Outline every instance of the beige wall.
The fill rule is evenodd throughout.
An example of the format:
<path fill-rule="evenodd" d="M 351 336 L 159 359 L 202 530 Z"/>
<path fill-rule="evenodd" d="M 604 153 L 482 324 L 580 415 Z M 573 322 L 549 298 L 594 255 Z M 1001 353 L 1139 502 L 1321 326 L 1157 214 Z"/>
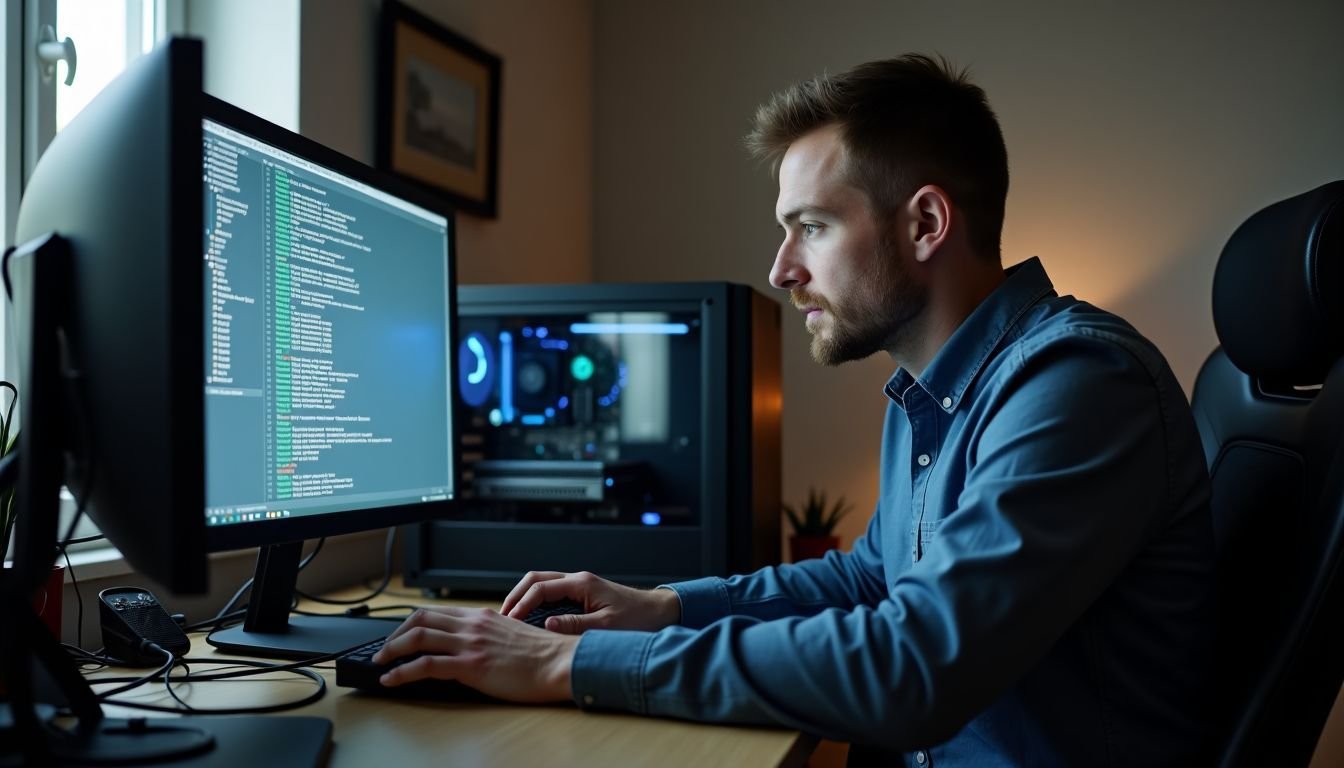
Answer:
<path fill-rule="evenodd" d="M 186 33 L 204 39 L 204 84 L 207 92 L 290 130 L 298 130 L 300 106 L 297 97 L 300 73 L 297 41 L 300 33 L 300 0 L 236 0 L 226 3 L 209 0 L 188 0 L 184 6 L 184 29 Z"/>
<path fill-rule="evenodd" d="M 459 280 L 464 283 L 585 282 L 592 280 L 592 251 L 593 85 L 592 68 L 593 32 L 591 0 L 540 2 L 533 0 L 415 0 L 409 5 L 503 58 L 498 220 L 459 216 Z M 309 6 L 321 5 L 325 16 L 330 0 L 309 0 Z M 353 114 L 373 114 L 371 108 Z M 349 119 L 337 113 L 334 120 Z"/>
<path fill-rule="evenodd" d="M 591 0 L 540 2 L 529 0 L 409 0 L 409 6 L 503 58 L 497 219 L 458 216 L 458 279 L 462 283 L 519 282 L 587 282 L 592 279 L 593 57 L 593 6 Z M 205 39 L 207 91 L 366 163 L 374 162 L 378 0 L 282 0 L 277 16 L 270 0 L 190 0 L 186 6 L 187 30 Z"/>
<path fill-rule="evenodd" d="M 1344 5 L 1337 2 L 1258 3 L 860 2 L 807 3 L 796 0 L 684 0 L 674 3 L 633 0 L 601 0 L 597 3 L 595 273 L 598 280 L 728 279 L 747 282 L 782 299 L 766 278 L 779 238 L 772 219 L 775 188 L 767 172 L 747 160 L 740 141 L 756 104 L 796 79 L 910 51 L 941 52 L 972 71 L 999 115 L 1008 145 L 1012 178 L 1003 244 L 1005 264 L 1039 254 L 1061 293 L 1073 293 L 1126 317 L 1161 347 L 1188 391 L 1200 363 L 1215 344 L 1208 299 L 1216 256 L 1233 228 L 1260 206 L 1344 174 L 1344 47 L 1338 44 Z M 884 356 L 828 370 L 811 361 L 801 318 L 784 312 L 784 496 L 798 501 L 814 483 L 858 501 L 861 512 L 845 522 L 845 540 L 860 534 L 875 500 L 883 384 L 892 367 Z"/>

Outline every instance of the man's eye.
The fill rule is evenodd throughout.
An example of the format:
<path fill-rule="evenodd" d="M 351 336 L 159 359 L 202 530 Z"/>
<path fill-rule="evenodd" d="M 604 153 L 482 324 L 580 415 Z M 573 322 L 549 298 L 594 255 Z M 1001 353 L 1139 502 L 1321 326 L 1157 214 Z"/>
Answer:
<path fill-rule="evenodd" d="M 806 236 L 811 236 L 820 231 L 821 227 L 819 224 L 811 223 L 804 223 L 800 225 L 802 230 Z"/>

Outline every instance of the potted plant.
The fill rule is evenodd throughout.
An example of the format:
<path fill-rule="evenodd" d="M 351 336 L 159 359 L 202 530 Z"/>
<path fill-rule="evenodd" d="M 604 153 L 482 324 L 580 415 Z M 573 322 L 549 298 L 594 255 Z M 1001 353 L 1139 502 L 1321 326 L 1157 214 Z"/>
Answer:
<path fill-rule="evenodd" d="M 807 501 L 800 510 L 788 504 L 781 505 L 794 532 L 790 539 L 790 549 L 793 562 L 820 557 L 830 550 L 839 547 L 838 537 L 834 535 L 835 525 L 852 509 L 842 494 L 833 504 L 829 503 L 825 492 L 809 488 Z"/>

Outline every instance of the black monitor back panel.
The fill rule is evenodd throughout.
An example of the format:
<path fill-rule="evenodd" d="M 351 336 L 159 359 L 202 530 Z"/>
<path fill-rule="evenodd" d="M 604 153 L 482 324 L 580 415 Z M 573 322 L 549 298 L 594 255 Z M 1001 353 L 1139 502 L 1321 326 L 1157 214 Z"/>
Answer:
<path fill-rule="evenodd" d="M 457 405 L 462 432 L 462 499 L 452 518 L 408 527 L 405 538 L 406 583 L 429 590 L 490 593 L 509 589 L 526 570 L 592 571 L 624 583 L 649 586 L 675 580 L 748 571 L 780 561 L 780 305 L 744 285 L 719 283 L 459 286 Z"/>

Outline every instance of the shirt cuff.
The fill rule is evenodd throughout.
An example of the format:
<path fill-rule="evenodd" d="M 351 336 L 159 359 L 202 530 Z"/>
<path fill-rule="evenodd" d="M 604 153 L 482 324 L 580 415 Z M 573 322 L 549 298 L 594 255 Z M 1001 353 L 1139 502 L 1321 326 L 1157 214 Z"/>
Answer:
<path fill-rule="evenodd" d="M 660 586 L 673 590 L 679 597 L 681 604 L 681 625 L 693 629 L 701 629 L 730 614 L 732 608 L 724 579 L 717 577 L 706 577 Z"/>
<path fill-rule="evenodd" d="M 582 634 L 571 665 L 571 694 L 575 702 L 583 709 L 620 709 L 642 714 L 646 712 L 644 689 L 644 666 L 654 639 L 654 633 L 617 630 L 590 630 Z"/>

